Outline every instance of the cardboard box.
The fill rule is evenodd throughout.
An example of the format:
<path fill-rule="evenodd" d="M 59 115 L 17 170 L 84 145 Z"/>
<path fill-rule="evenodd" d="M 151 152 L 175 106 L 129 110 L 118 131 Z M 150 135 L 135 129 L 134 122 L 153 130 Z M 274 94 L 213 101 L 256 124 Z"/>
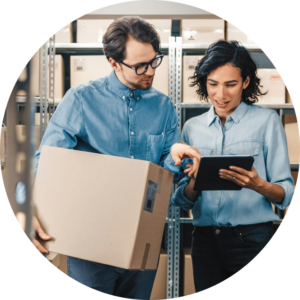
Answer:
<path fill-rule="evenodd" d="M 53 239 L 44 245 L 49 251 L 127 269 L 136 269 L 149 270 L 157 268 L 158 258 L 160 251 L 173 180 L 173 174 L 162 168 L 147 161 L 137 160 L 46 146 L 43 145 L 34 187 L 34 199 L 37 210 L 37 216 L 43 228 Z"/>
<path fill-rule="evenodd" d="M 224 20 L 220 19 L 183 19 L 181 22 L 181 28 L 182 44 L 210 44 L 225 38 L 224 31 Z"/>
<path fill-rule="evenodd" d="M 167 254 L 165 250 L 161 249 L 160 256 L 159 264 L 158 266 L 156 275 L 150 299 L 151 300 L 166 299 L 167 297 L 167 264 L 168 258 Z"/>
<path fill-rule="evenodd" d="M 236 27 L 228 22 L 227 23 L 227 40 L 229 41 L 234 40 L 239 42 L 242 44 L 255 44 L 252 39 Z"/>
<path fill-rule="evenodd" d="M 77 43 L 102 43 L 102 38 L 110 24 L 115 20 L 111 19 L 95 20 L 90 20 L 81 19 L 77 20 Z"/>
<path fill-rule="evenodd" d="M 189 80 L 189 77 L 193 76 L 195 71 L 195 68 L 199 60 L 200 60 L 204 57 L 202 56 L 183 56 L 183 72 L 182 76 L 183 80 L 183 85 L 182 102 L 185 103 L 201 103 L 200 99 L 199 98 L 196 93 L 196 91 L 197 87 L 190 87 L 189 85 L 191 84 L 191 80 Z"/>
<path fill-rule="evenodd" d="M 71 68 L 71 87 L 74 87 L 78 85 L 86 83 L 91 80 L 95 80 L 99 78 L 105 77 L 111 73 L 112 69 L 109 63 L 104 55 L 99 56 L 71 56 L 71 62 L 70 60 Z"/>
<path fill-rule="evenodd" d="M 300 84 L 286 84 L 285 87 L 285 102 L 288 103 L 300 103 Z"/>
<path fill-rule="evenodd" d="M 4 167 L 6 155 L 7 147 L 7 129 L 6 127 L 2 127 L 1 130 L 0 147 L 0 155 L 1 169 L 5 168 Z"/>
<path fill-rule="evenodd" d="M 49 255 L 46 255 L 45 272 L 45 300 L 60 299 L 67 299 L 67 277 L 68 273 L 67 264 L 67 256 L 51 252 Z"/>
<path fill-rule="evenodd" d="M 191 249 L 189 248 L 185 248 L 183 249 L 184 253 L 184 290 L 183 292 L 184 296 L 189 295 L 196 293 L 194 283 L 193 270 L 191 254 Z"/>
<path fill-rule="evenodd" d="M 63 98 L 64 94 L 64 66 L 63 59 L 61 55 L 55 55 L 55 93 L 54 97 L 56 102 L 58 102 Z M 39 51 L 31 58 L 30 77 L 30 87 L 32 96 L 39 96 L 40 92 L 40 76 L 39 78 L 40 72 Z M 27 77 L 26 72 L 25 68 L 19 78 L 24 80 Z M 21 90 L 16 94 L 19 96 L 26 96 L 26 91 Z M 48 99 L 49 97 L 49 82 L 47 82 L 48 92 Z M 48 72 L 49 70 L 49 61 L 48 63 Z"/>
<path fill-rule="evenodd" d="M 160 37 L 161 43 L 168 44 L 169 42 L 169 38 L 171 35 L 172 24 L 172 20 L 170 19 L 145 19 L 145 21 L 146 21 L 154 26 L 156 30 Z"/>
<path fill-rule="evenodd" d="M 55 33 L 55 44 L 58 43 L 73 43 L 73 23 L 72 21 L 70 22 L 58 29 Z"/>
<path fill-rule="evenodd" d="M 288 149 L 290 162 L 295 163 L 299 163 L 300 149 L 299 133 L 298 126 L 296 116 L 295 114 L 285 114 L 283 117 L 284 126 L 287 138 Z"/>
<path fill-rule="evenodd" d="M 33 97 L 34 96 L 39 96 L 39 68 L 40 64 L 39 59 L 40 58 L 39 54 L 39 50 L 38 50 L 31 59 L 30 70 L 30 91 Z M 28 78 L 27 77 L 26 66 L 19 77 L 19 80 L 24 81 Z M 24 90 L 20 90 L 17 92 L 17 96 L 27 96 L 25 91 Z"/>
<path fill-rule="evenodd" d="M 153 85 L 152 86 L 159 91 L 167 95 L 169 94 L 169 56 L 167 55 L 165 56 L 164 56 L 163 60 L 160 66 L 156 69 L 155 74 L 153 81 Z"/>
<path fill-rule="evenodd" d="M 285 102 L 285 86 L 283 81 L 281 77 L 276 69 L 258 69 L 257 71 L 257 75 L 261 80 L 260 85 L 262 86 L 260 91 L 264 92 L 268 91 L 268 93 L 264 96 L 259 97 L 259 101 L 258 104 L 264 103 L 269 104 L 284 104 Z"/>

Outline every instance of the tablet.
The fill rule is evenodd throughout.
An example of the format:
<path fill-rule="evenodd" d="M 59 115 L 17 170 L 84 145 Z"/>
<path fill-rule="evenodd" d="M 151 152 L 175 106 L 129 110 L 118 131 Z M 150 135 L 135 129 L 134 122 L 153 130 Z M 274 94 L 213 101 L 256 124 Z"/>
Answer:
<path fill-rule="evenodd" d="M 251 156 L 229 155 L 227 156 L 202 156 L 201 158 L 199 167 L 194 187 L 194 191 L 199 191 L 226 190 L 240 190 L 243 188 L 232 181 L 220 178 L 219 173 L 219 169 L 228 169 L 229 171 L 229 166 L 234 166 L 242 168 L 250 171 L 252 167 L 254 160 L 255 159 Z"/>

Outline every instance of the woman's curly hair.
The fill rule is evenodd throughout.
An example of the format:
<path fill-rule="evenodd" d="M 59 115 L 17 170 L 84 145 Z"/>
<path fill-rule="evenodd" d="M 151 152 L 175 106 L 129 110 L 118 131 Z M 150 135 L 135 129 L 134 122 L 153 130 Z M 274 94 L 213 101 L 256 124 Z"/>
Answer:
<path fill-rule="evenodd" d="M 236 41 L 227 41 L 221 40 L 210 45 L 202 59 L 198 63 L 195 69 L 194 76 L 188 78 L 192 80 L 191 87 L 195 86 L 199 87 L 196 91 L 199 97 L 208 103 L 208 96 L 206 84 L 207 76 L 214 70 L 229 63 L 240 69 L 243 83 L 249 75 L 250 78 L 250 82 L 247 88 L 243 90 L 242 97 L 242 101 L 248 104 L 252 104 L 258 102 L 258 96 L 267 94 L 260 91 L 260 80 L 257 76 L 257 66 L 247 49 L 241 45 Z"/>

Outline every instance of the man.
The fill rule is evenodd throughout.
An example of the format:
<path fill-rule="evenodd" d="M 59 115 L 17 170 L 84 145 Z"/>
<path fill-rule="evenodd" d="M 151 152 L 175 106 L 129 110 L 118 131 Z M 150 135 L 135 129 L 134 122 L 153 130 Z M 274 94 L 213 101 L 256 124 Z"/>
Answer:
<path fill-rule="evenodd" d="M 48 125 L 40 147 L 35 156 L 36 167 L 37 167 L 42 145 L 47 145 L 137 159 L 147 160 L 160 165 L 170 170 L 172 159 L 179 165 L 182 158 L 189 157 L 194 159 L 194 169 L 190 171 L 190 177 L 196 171 L 200 158 L 199 152 L 194 148 L 181 144 L 177 144 L 179 137 L 177 116 L 172 103 L 167 96 L 151 87 L 154 79 L 155 70 L 160 64 L 163 58 L 159 50 L 160 40 L 153 26 L 138 17 L 124 17 L 115 21 L 111 24 L 103 38 L 104 52 L 113 70 L 107 77 L 101 78 L 76 87 L 69 90 L 61 102 Z M 68 257 L 68 272 L 71 277 L 90 287 L 106 293 L 128 298 L 139 299 L 149 299 L 155 277 L 156 271 L 133 271 L 83 260 L 78 258 Z M 45 240 L 52 239 L 41 228 L 37 219 L 34 218 L 34 227 L 38 235 Z M 37 240 L 32 240 L 41 253 L 49 253 Z M 172 157 L 169 150 L 173 144 Z"/>

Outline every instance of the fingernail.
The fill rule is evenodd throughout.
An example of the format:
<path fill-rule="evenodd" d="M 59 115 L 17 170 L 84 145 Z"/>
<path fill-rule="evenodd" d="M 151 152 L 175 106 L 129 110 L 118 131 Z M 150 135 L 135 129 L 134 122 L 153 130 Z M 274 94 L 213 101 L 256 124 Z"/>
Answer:
<path fill-rule="evenodd" d="M 233 167 L 231 166 L 228 168 L 233 169 Z"/>

